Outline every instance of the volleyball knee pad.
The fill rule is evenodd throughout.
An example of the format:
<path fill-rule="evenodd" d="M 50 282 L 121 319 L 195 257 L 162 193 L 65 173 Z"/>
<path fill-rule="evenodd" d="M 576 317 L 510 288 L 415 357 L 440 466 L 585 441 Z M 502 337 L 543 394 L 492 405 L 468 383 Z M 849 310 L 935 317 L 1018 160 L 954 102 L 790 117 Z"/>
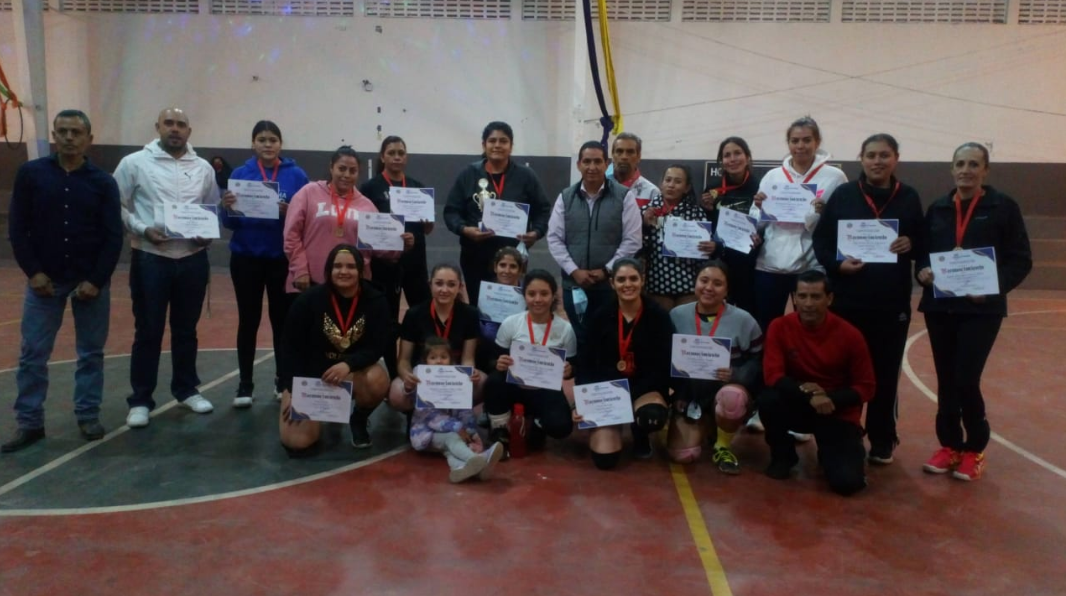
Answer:
<path fill-rule="evenodd" d="M 674 462 L 681 463 L 691 463 L 696 461 L 700 455 L 702 450 L 701 446 L 696 446 L 687 448 L 671 449 L 669 451 L 669 455 Z"/>
<path fill-rule="evenodd" d="M 600 453 L 592 452 L 592 459 L 595 467 L 601 470 L 610 470 L 616 467 L 620 457 L 620 452 L 604 453 Z"/>
<path fill-rule="evenodd" d="M 651 403 L 639 407 L 635 412 L 635 421 L 638 427 L 647 432 L 655 432 L 661 430 L 666 425 L 669 415 L 669 409 L 661 404 Z"/>
<path fill-rule="evenodd" d="M 726 385 L 717 392 L 715 399 L 716 403 L 715 410 L 716 414 L 728 420 L 743 420 L 747 413 L 749 405 L 750 399 L 746 390 L 742 387 L 738 385 Z"/>

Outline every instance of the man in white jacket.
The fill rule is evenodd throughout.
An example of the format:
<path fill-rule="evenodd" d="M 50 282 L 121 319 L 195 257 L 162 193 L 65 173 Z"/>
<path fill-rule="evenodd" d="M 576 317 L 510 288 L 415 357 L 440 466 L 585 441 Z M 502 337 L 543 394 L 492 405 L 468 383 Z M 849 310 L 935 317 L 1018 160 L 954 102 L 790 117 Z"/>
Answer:
<path fill-rule="evenodd" d="M 180 109 L 168 108 L 161 111 L 155 126 L 159 139 L 149 143 L 141 150 L 122 159 L 115 173 L 122 202 L 123 219 L 131 238 L 130 286 L 135 324 L 130 377 L 133 394 L 126 400 L 130 408 L 126 423 L 132 428 L 148 426 L 150 411 L 156 406 L 153 396 L 157 383 L 161 346 L 169 308 L 170 312 L 172 369 L 171 394 L 185 407 L 197 413 L 210 413 L 214 406 L 199 393 L 196 365 L 198 344 L 196 328 L 199 320 L 210 272 L 206 248 L 211 240 L 202 238 L 185 239 L 167 238 L 163 224 L 164 203 L 216 204 L 218 200 L 214 171 L 207 161 L 197 156 L 188 140 L 192 130 L 187 115 Z"/>

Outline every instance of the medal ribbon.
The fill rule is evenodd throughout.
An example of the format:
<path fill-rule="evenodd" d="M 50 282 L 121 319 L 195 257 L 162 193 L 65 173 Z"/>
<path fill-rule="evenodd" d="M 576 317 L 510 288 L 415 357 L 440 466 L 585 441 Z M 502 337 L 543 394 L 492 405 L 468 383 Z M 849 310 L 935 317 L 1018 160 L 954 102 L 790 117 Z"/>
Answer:
<path fill-rule="evenodd" d="M 527 314 L 527 324 L 531 343 L 536 344 L 537 342 L 535 338 L 531 316 L 528 312 Z M 551 329 L 554 317 L 550 316 L 541 344 L 542 346 L 546 345 Z"/>
<path fill-rule="evenodd" d="M 981 189 L 978 189 L 973 198 L 964 219 L 962 215 L 961 196 L 957 190 L 954 197 L 954 201 L 956 216 L 956 247 L 961 248 L 964 235 L 974 213 L 976 207 L 979 201 L 982 196 Z"/>
<path fill-rule="evenodd" d="M 719 308 L 715 316 L 715 320 L 710 330 L 709 337 L 713 337 L 720 322 L 725 309 L 725 303 L 719 307 Z M 701 324 L 701 317 L 698 311 L 698 308 L 694 308 L 697 333 L 697 335 L 702 335 Z"/>
<path fill-rule="evenodd" d="M 809 172 L 804 179 L 802 183 L 808 183 L 817 173 L 821 168 L 825 166 L 827 162 L 824 162 Z M 791 184 L 794 180 L 789 172 L 786 167 L 782 166 L 782 169 L 786 177 Z"/>
<path fill-rule="evenodd" d="M 640 309 L 633 321 L 628 336 L 623 336 L 623 330 L 624 316 L 620 308 L 618 315 L 618 339 L 620 356 L 620 360 L 630 361 L 625 357 L 629 351 L 629 346 L 631 345 L 635 328 L 643 313 L 644 308 L 642 304 Z"/>
<path fill-rule="evenodd" d="M 339 230 L 343 230 L 346 214 L 349 208 L 351 202 L 354 198 L 354 188 L 349 194 L 344 197 L 344 201 L 343 208 L 340 204 L 341 197 L 336 193 L 332 185 L 329 185 L 332 203 L 337 212 L 337 227 Z"/>
<path fill-rule="evenodd" d="M 436 336 L 446 339 L 449 339 L 451 327 L 453 322 L 455 311 L 455 304 L 450 312 L 443 330 L 440 327 L 435 304 L 435 301 L 431 301 L 430 308 L 430 312 L 434 327 Z"/>
<path fill-rule="evenodd" d="M 866 202 L 874 213 L 877 219 L 881 219 L 881 214 L 891 202 L 899 191 L 901 185 L 898 180 L 891 194 L 885 204 L 881 209 L 877 208 L 872 198 L 866 192 L 863 183 L 859 181 L 860 192 L 861 192 Z"/>
<path fill-rule="evenodd" d="M 331 293 L 331 300 L 338 325 L 340 329 L 342 338 L 346 337 L 353 321 L 354 315 L 359 299 L 358 293 L 354 296 L 346 318 L 342 317 L 341 310 L 335 295 Z"/>
<path fill-rule="evenodd" d="M 745 176 L 742 182 L 738 184 L 730 186 L 727 185 L 727 178 L 723 173 L 721 186 L 718 190 L 719 197 L 725 195 L 726 193 L 741 187 L 747 183 L 750 177 L 751 172 L 750 169 L 746 171 Z"/>
<path fill-rule="evenodd" d="M 397 185 L 389 178 L 386 172 L 382 171 L 382 176 L 390 187 Z M 401 174 L 400 182 L 400 186 L 406 188 L 406 179 L 405 174 Z"/>
<path fill-rule="evenodd" d="M 493 174 L 486 172 L 491 183 L 496 192 L 496 199 L 502 199 L 503 192 L 506 178 L 505 174 L 500 174 L 500 181 L 498 185 Z"/>
<path fill-rule="evenodd" d="M 257 164 L 262 177 L 263 181 L 275 182 L 277 177 L 281 161 L 279 158 L 273 169 L 272 176 L 268 179 L 265 170 L 261 161 L 257 159 Z"/>

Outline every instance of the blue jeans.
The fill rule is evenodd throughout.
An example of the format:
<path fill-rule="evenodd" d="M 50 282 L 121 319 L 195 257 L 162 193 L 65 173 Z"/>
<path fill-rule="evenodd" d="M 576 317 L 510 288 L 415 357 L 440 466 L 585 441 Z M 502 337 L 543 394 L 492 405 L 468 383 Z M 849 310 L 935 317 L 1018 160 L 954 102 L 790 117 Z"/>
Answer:
<path fill-rule="evenodd" d="M 179 402 L 198 393 L 199 378 L 196 369 L 198 342 L 196 329 L 204 301 L 210 270 L 206 249 L 180 259 L 173 259 L 134 249 L 131 256 L 130 285 L 135 325 L 134 343 L 132 348 L 130 379 L 133 393 L 127 400 L 129 408 L 141 406 L 154 409 L 153 393 L 157 384 L 162 341 L 167 320 L 168 305 L 171 336 L 172 379 L 170 392 Z"/>
<path fill-rule="evenodd" d="M 56 337 L 61 327 L 68 297 L 77 288 L 78 282 L 54 284 L 55 294 L 51 297 L 40 297 L 26 286 L 21 326 L 21 351 L 16 379 L 19 392 L 14 404 L 19 429 L 39 429 L 44 427 L 44 404 L 49 383 L 47 363 L 52 353 Z M 98 419 L 102 397 L 104 346 L 108 337 L 110 304 L 109 286 L 105 285 L 95 299 L 87 301 L 71 299 L 75 328 L 77 362 L 75 376 L 74 400 L 76 417 L 80 422 Z"/>

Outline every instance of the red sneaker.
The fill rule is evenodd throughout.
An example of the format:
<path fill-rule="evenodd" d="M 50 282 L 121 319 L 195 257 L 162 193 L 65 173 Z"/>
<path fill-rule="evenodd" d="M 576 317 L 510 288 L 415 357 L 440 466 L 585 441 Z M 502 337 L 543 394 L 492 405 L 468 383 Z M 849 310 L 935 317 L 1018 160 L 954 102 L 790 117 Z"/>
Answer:
<path fill-rule="evenodd" d="M 923 469 L 925 472 L 937 474 L 947 473 L 957 467 L 962 459 L 962 453 L 948 447 L 942 447 L 934 453 L 930 459 L 924 464 Z"/>
<path fill-rule="evenodd" d="M 978 480 L 982 475 L 985 464 L 985 459 L 983 453 L 971 452 L 962 452 L 961 461 L 953 473 L 954 478 L 961 480 L 968 481 Z"/>

